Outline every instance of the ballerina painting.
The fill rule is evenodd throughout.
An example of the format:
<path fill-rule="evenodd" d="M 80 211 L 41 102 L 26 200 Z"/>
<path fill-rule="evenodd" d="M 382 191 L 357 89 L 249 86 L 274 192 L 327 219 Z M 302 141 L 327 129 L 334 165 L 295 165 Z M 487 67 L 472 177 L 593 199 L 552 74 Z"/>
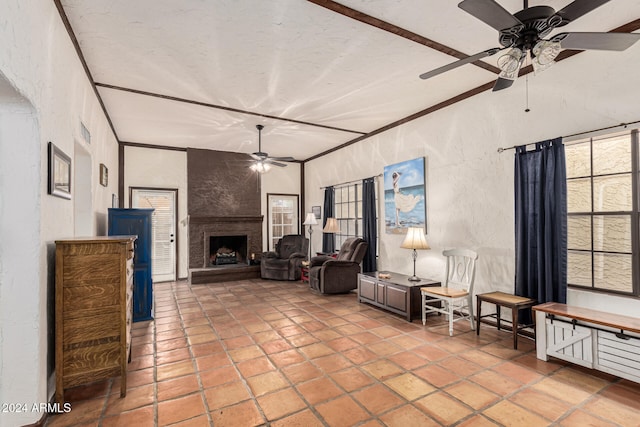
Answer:
<path fill-rule="evenodd" d="M 387 233 L 398 234 L 404 234 L 409 227 L 426 227 L 425 173 L 424 158 L 419 158 L 387 166 L 384 170 L 385 210 L 385 224 Z"/>

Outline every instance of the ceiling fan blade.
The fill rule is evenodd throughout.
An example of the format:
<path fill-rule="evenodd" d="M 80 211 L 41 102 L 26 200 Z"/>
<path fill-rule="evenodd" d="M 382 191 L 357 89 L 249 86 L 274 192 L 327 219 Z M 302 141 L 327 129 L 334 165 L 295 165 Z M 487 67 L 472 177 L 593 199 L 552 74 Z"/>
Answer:
<path fill-rule="evenodd" d="M 515 80 L 511 79 L 501 78 L 503 77 L 499 77 L 496 81 L 492 90 L 494 92 L 508 88 L 512 86 Z"/>
<path fill-rule="evenodd" d="M 506 10 L 494 0 L 465 0 L 458 4 L 458 7 L 490 26 L 499 31 L 518 26 L 523 26 L 522 22 Z"/>
<path fill-rule="evenodd" d="M 264 158 L 260 156 L 256 153 L 252 153 L 250 154 L 249 154 L 253 159 L 257 160 L 261 160 Z"/>
<path fill-rule="evenodd" d="M 482 58 L 487 57 L 493 55 L 503 49 L 497 48 L 492 48 L 460 60 L 451 63 L 422 74 L 419 77 L 424 80 L 435 76 L 445 72 L 456 68 L 466 64 L 474 62 Z"/>
<path fill-rule="evenodd" d="M 608 2 L 610 0 L 575 0 L 566 6 L 562 9 L 557 12 L 558 16 L 562 17 L 562 21 L 557 27 L 563 26 L 590 12 L 595 9 Z"/>
<path fill-rule="evenodd" d="M 270 159 L 275 160 L 288 162 L 292 162 L 296 160 L 292 157 L 288 156 L 286 157 L 270 157 Z"/>
<path fill-rule="evenodd" d="M 280 167 L 286 167 L 287 165 L 283 163 L 280 163 L 272 160 L 272 159 L 269 159 L 265 160 L 265 163 L 269 163 L 268 164 Z"/>
<path fill-rule="evenodd" d="M 640 39 L 640 34 L 634 33 L 608 33 L 586 32 L 576 32 L 572 33 L 562 33 L 557 35 L 552 38 L 553 41 L 559 41 L 563 49 L 590 50 L 600 50 L 621 51 L 630 47 Z"/>

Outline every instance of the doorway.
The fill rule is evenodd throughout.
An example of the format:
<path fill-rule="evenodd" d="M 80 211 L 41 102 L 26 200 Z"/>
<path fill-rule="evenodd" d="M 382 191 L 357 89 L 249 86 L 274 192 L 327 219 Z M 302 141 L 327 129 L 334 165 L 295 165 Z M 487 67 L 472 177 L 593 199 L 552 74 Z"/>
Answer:
<path fill-rule="evenodd" d="M 154 283 L 176 280 L 177 264 L 176 224 L 177 212 L 177 189 L 159 189 L 135 187 L 130 187 L 130 206 L 134 208 L 151 208 L 155 210 L 152 216 L 152 278 Z"/>

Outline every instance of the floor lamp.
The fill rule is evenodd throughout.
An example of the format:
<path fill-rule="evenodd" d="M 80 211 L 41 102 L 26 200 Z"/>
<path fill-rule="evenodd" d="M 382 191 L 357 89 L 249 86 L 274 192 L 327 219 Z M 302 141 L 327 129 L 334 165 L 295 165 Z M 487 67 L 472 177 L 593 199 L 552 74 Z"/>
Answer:
<path fill-rule="evenodd" d="M 416 276 L 416 264 L 417 254 L 416 249 L 430 249 L 425 237 L 424 231 L 422 228 L 418 228 L 410 227 L 407 232 L 407 234 L 402 244 L 401 243 L 401 248 L 407 248 L 413 250 L 412 254 L 413 264 L 413 276 L 409 277 L 408 280 L 413 281 L 420 281 L 421 279 Z"/>
<path fill-rule="evenodd" d="M 312 246 L 311 244 L 312 240 L 312 234 L 313 230 L 312 227 L 313 225 L 317 225 L 318 223 L 316 219 L 315 214 L 311 213 L 307 213 L 305 220 L 302 225 L 308 225 L 309 227 L 309 254 L 308 258 L 309 262 L 311 260 Z"/>

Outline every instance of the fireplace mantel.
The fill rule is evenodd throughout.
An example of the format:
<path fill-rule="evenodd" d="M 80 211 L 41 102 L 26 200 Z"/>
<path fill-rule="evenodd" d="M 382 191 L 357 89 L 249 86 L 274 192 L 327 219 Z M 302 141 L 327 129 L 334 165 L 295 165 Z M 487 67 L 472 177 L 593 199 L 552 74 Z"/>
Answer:
<path fill-rule="evenodd" d="M 235 223 L 242 222 L 257 222 L 262 224 L 263 220 L 263 216 L 189 216 L 189 224 L 203 224 L 222 223 L 231 222 Z"/>

